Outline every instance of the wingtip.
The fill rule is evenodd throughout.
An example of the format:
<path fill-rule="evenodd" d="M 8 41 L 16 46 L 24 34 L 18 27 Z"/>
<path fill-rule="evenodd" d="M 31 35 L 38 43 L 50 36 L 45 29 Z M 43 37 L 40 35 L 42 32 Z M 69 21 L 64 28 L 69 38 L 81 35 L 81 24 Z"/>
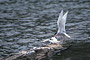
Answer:
<path fill-rule="evenodd" d="M 68 11 L 63 15 L 63 19 L 66 20 L 67 18 Z"/>
<path fill-rule="evenodd" d="M 63 11 L 62 9 L 60 14 L 64 15 L 63 14 Z"/>
<path fill-rule="evenodd" d="M 63 10 L 60 11 L 63 12 Z"/>
<path fill-rule="evenodd" d="M 68 10 L 64 15 L 65 17 L 68 13 Z"/>
<path fill-rule="evenodd" d="M 68 14 L 70 12 L 68 11 L 65 13 Z"/>
<path fill-rule="evenodd" d="M 61 10 L 60 15 L 61 16 L 63 16 L 63 10 Z"/>
<path fill-rule="evenodd" d="M 60 21 L 62 19 L 63 15 L 63 10 L 60 11 L 62 12 L 60 12 L 57 23 L 58 23 L 58 21 Z"/>
<path fill-rule="evenodd" d="M 70 11 L 66 11 L 66 13 L 64 15 L 68 14 L 69 12 Z M 62 9 L 60 14 L 63 13 L 63 9 Z"/>

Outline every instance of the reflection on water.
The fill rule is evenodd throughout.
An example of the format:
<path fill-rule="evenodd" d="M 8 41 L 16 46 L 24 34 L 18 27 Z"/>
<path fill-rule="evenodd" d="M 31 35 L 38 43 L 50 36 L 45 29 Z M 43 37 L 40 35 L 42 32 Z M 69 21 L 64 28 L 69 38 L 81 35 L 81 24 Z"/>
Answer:
<path fill-rule="evenodd" d="M 58 1 L 60 0 L 54 1 L 56 0 L 0 0 L 0 58 L 7 56 L 8 54 L 18 52 L 18 51 L 23 50 L 28 48 L 32 48 L 34 46 L 40 46 L 41 41 L 44 39 L 50 38 L 57 30 L 56 26 L 56 22 L 59 14 L 62 9 L 65 11 L 69 11 L 66 27 L 67 33 L 75 39 L 71 42 L 67 43 L 67 45 L 70 44 L 74 45 L 68 50 L 64 52 L 60 55 L 55 55 L 53 58 L 53 60 L 57 59 L 58 60 L 90 60 L 90 48 L 89 50 L 90 40 L 89 42 L 90 36 L 89 38 L 90 34 L 90 20 L 89 22 L 90 17 L 88 16 L 90 16 L 89 11 L 90 13 L 90 1 L 88 0 L 74 0 L 68 1 L 64 0 Z"/>

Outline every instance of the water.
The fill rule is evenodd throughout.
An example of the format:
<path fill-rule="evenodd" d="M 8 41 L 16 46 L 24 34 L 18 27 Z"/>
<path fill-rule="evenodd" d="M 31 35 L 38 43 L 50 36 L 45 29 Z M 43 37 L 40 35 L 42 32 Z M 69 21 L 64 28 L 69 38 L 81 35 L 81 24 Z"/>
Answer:
<path fill-rule="evenodd" d="M 66 44 L 67 45 L 72 44 L 72 47 L 68 50 L 61 53 L 61 55 L 56 55 L 52 57 L 52 60 L 86 60 L 90 60 L 90 26 L 89 28 L 90 24 L 90 1 L 88 0 L 60 0 L 62 1 L 58 0 L 57 1 L 55 0 L 0 0 L 0 58 L 4 57 L 11 53 L 20 52 L 18 51 L 24 50 L 28 48 L 36 47 L 40 46 L 41 41 L 45 39 L 49 38 L 57 31 L 56 24 L 57 19 L 59 14 L 62 9 L 66 12 L 66 11 L 70 11 L 69 12 L 67 20 L 66 28 L 67 32 L 70 36 L 74 38 L 73 40 L 69 40 Z M 71 41 L 73 42 L 68 42 Z"/>

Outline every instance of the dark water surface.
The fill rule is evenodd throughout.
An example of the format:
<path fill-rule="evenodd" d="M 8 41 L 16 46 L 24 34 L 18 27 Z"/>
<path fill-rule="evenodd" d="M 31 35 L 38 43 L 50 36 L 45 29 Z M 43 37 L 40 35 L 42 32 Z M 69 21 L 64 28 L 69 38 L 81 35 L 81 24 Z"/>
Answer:
<path fill-rule="evenodd" d="M 18 52 L 25 49 L 34 47 L 35 45 L 36 47 L 40 46 L 40 41 L 44 40 L 45 39 L 49 38 L 57 31 L 56 24 L 57 19 L 59 14 L 62 9 L 66 12 L 66 11 L 70 11 L 69 12 L 67 20 L 66 28 L 67 32 L 70 36 L 74 38 L 73 40 L 69 40 L 66 44 L 67 45 L 72 44 L 72 47 L 68 50 L 64 52 L 61 53 L 61 55 L 56 55 L 52 57 L 52 60 L 90 60 L 90 0 L 0 0 L 0 58 L 7 56 L 8 54 Z M 71 41 L 73 42 L 68 42 Z"/>

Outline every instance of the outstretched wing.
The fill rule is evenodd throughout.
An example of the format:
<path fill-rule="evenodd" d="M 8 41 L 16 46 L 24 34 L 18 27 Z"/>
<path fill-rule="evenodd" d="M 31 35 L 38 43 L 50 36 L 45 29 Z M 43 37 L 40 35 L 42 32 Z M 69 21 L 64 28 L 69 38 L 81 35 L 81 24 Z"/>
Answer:
<path fill-rule="evenodd" d="M 63 10 L 62 10 L 59 16 L 57 23 L 58 29 L 57 34 L 64 33 L 65 33 L 65 25 L 67 17 L 68 12 L 66 12 L 63 16 Z"/>

